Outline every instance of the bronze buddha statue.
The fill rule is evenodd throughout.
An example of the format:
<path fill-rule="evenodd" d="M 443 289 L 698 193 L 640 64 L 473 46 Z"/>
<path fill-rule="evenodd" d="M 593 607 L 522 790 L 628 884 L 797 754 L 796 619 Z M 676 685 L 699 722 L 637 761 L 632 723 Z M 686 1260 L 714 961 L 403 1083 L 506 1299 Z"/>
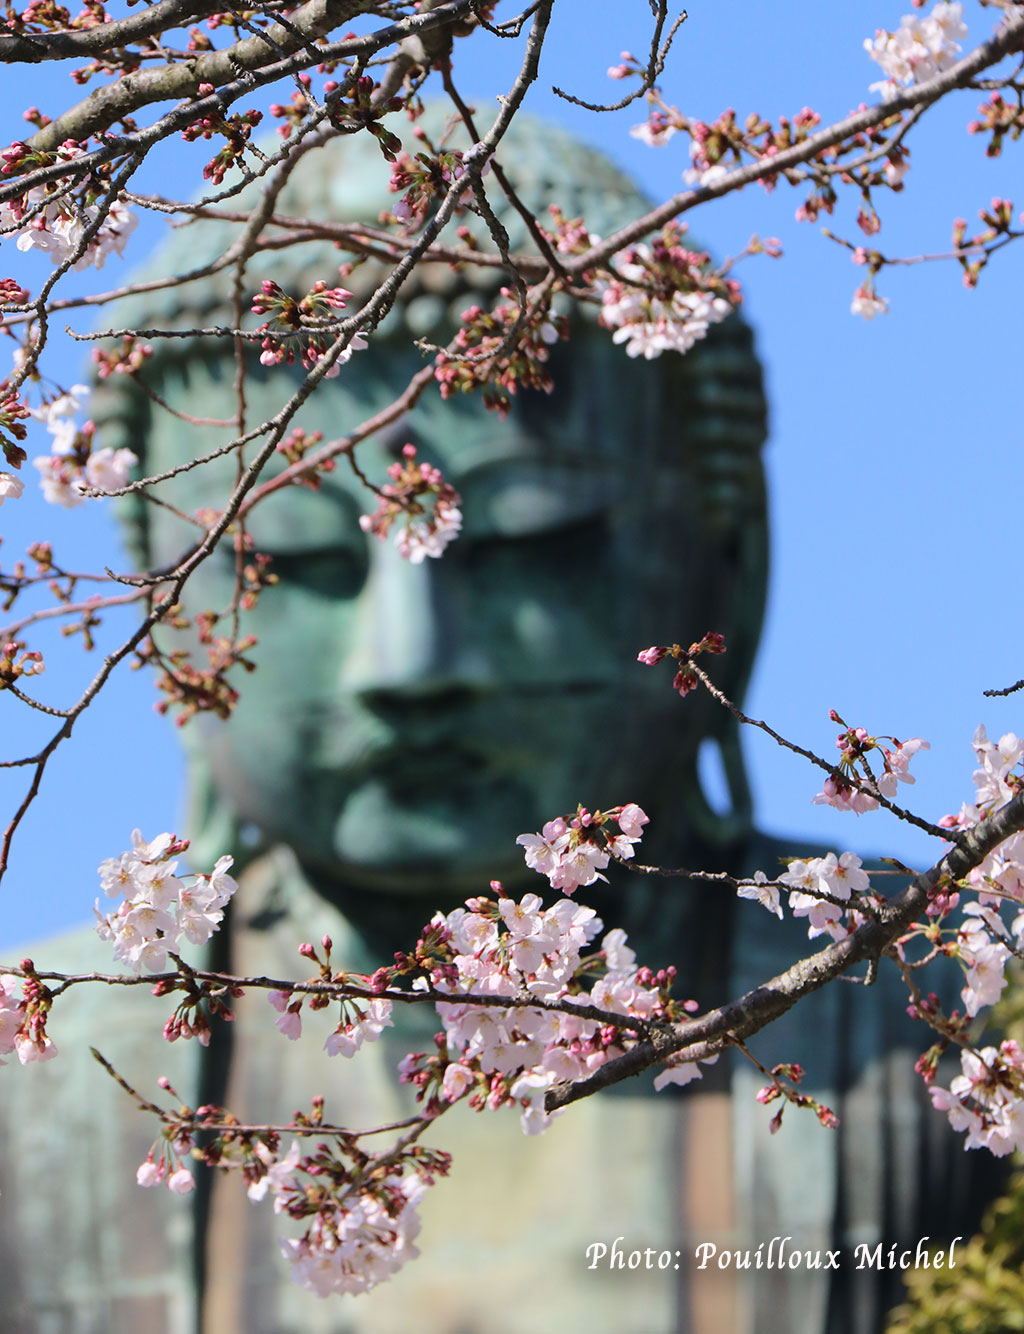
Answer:
<path fill-rule="evenodd" d="M 735 722 L 702 694 L 680 701 L 660 675 L 636 664 L 638 649 L 722 630 L 729 648 L 715 675 L 732 699 L 743 697 L 763 616 L 767 563 L 763 385 L 748 326 L 733 316 L 685 356 L 631 362 L 591 318 L 578 315 L 569 342 L 551 350 L 552 395 L 523 391 L 503 421 L 473 397 L 447 399 L 429 391 L 397 426 L 359 446 L 359 468 L 375 482 L 407 441 L 461 492 L 466 528 L 441 560 L 412 565 L 358 526 L 372 499 L 343 461 L 313 489 L 287 486 L 253 509 L 246 526 L 280 580 L 245 617 L 257 665 L 229 722 L 201 714 L 183 730 L 190 773 L 189 835 L 200 866 L 232 851 L 242 886 L 208 963 L 239 975 L 306 976 L 297 944 L 331 934 L 336 967 L 367 971 L 412 945 L 423 922 L 500 878 L 511 893 L 541 889 L 514 840 L 576 805 L 637 801 L 649 814 L 644 860 L 742 873 L 776 870 L 783 848 L 755 830 Z M 351 1331 L 517 1334 L 524 1329 L 870 1332 L 898 1294 L 897 1275 L 854 1272 L 854 1243 L 936 1236 L 959 1217 L 970 1182 L 924 1170 L 929 1152 L 953 1162 L 959 1147 L 914 1087 L 915 1042 L 893 978 L 873 987 L 833 986 L 781 1020 L 754 1045 L 762 1061 L 800 1060 L 812 1090 L 841 1114 L 834 1133 L 791 1111 L 776 1139 L 754 1095 L 762 1076 L 724 1059 L 689 1089 L 653 1095 L 649 1077 L 571 1108 L 540 1141 L 523 1139 L 516 1118 L 454 1110 L 428 1139 L 455 1152 L 453 1175 L 424 1207 L 423 1258 L 365 1297 L 322 1300 L 289 1284 L 269 1208 L 249 1205 L 237 1180 L 209 1180 L 185 1202 L 136 1191 L 134 1173 L 155 1131 L 82 1052 L 91 1040 L 142 1093 L 164 1072 L 189 1102 L 223 1102 L 244 1119 L 282 1122 L 323 1092 L 329 1120 L 363 1127 L 409 1113 L 394 1073 L 400 1055 L 427 1044 L 437 1024 L 421 1009 L 348 1065 L 281 1038 L 262 994 L 247 996 L 207 1050 L 158 1043 L 159 1001 L 104 992 L 56 1008 L 52 1027 L 63 1059 L 20 1077 L 0 1134 L 12 1329 L 287 1334 Z M 617 873 L 603 893 L 581 892 L 610 926 L 624 926 L 642 963 L 679 967 L 679 993 L 712 1005 L 774 975 L 810 949 L 799 921 L 776 925 L 720 887 Z M 486 304 L 502 272 L 426 266 L 368 345 L 304 404 L 296 424 L 337 438 L 390 401 L 423 362 L 412 338 L 443 342 L 471 298 Z M 540 216 L 550 201 L 607 235 L 647 202 L 606 158 L 553 127 L 519 118 L 499 154 L 521 197 Z M 376 145 L 365 136 L 329 144 L 296 167 L 276 206 L 282 217 L 366 221 L 391 206 Z M 151 474 L 224 443 L 229 433 L 182 423 L 118 376 L 99 392 L 94 412 L 105 446 L 131 445 Z M 199 417 L 231 415 L 231 345 L 191 338 L 163 342 L 141 375 L 168 403 Z M 110 324 L 188 328 L 227 322 L 223 280 L 126 299 Z M 693 1252 L 702 1242 L 750 1250 L 783 1234 L 804 1250 L 843 1247 L 840 1271 L 700 1271 Z M 171 510 L 132 497 L 124 506 L 140 569 L 165 567 L 189 547 L 194 529 Z M 338 250 L 322 239 L 252 257 L 246 283 L 273 276 L 296 295 L 337 270 Z M 152 273 L 188 272 L 226 250 L 234 223 L 195 221 L 155 256 Z M 186 515 L 227 495 L 236 466 L 230 456 L 161 484 L 160 496 Z M 235 566 L 227 550 L 201 565 L 185 592 L 187 615 L 229 602 Z M 39 1193 L 34 1172 L 53 1154 L 61 1167 L 61 1247 L 26 1269 L 16 1258 L 50 1228 L 55 1199 Z M 628 1250 L 676 1251 L 669 1269 L 588 1268 L 587 1245 L 619 1239 Z M 269 417 L 289 391 L 289 370 L 257 366 L 247 384 L 248 422 Z M 103 965 L 103 946 L 78 934 L 37 950 L 37 964 L 70 970 Z M 724 812 L 706 800 L 697 771 L 702 746 L 718 748 L 731 802 Z M 516 251 L 530 248 L 520 217 L 491 194 Z M 344 281 L 363 289 L 376 274 L 369 264 Z M 32 1110 L 45 1097 L 53 1139 Z"/>

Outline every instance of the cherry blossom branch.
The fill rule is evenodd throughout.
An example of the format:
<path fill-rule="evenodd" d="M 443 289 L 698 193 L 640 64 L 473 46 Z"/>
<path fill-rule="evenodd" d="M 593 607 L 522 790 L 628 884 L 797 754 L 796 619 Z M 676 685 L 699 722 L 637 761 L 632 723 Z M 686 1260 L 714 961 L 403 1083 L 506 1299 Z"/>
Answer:
<path fill-rule="evenodd" d="M 48 983 L 58 983 L 52 990 L 53 999 L 77 986 L 92 984 L 119 987 L 163 988 L 162 994 L 172 994 L 175 984 L 188 978 L 207 983 L 225 992 L 259 990 L 288 994 L 326 997 L 332 1000 L 384 1000 L 401 1005 L 441 1004 L 505 1010 L 535 1010 L 568 1014 L 631 1032 L 647 1033 L 650 1025 L 643 1019 L 572 999 L 550 999 L 533 995 L 505 996 L 480 993 L 443 991 L 428 987 L 407 990 L 395 987 L 376 988 L 347 980 L 292 980 L 259 975 L 243 976 L 194 968 L 183 963 L 178 970 L 140 974 L 122 974 L 97 972 L 70 974 L 33 968 L 27 971 L 22 965 L 0 965 L 3 973 L 20 977 L 31 976 Z"/>
<path fill-rule="evenodd" d="M 79 603 L 63 603 L 34 612 L 17 621 L 0 628 L 0 639 L 7 640 L 17 637 L 23 630 L 36 623 L 50 619 L 102 610 L 113 606 L 126 605 L 138 601 L 146 595 L 143 589 L 127 593 L 93 597 Z M 100 576 L 86 576 L 94 579 Z"/>
<path fill-rule="evenodd" d="M 657 0 L 652 6 L 655 14 L 655 27 L 650 41 L 648 63 L 643 73 L 640 85 L 615 103 L 605 104 L 590 103 L 555 86 L 551 89 L 555 95 L 572 104 L 595 113 L 611 112 L 624 109 L 653 88 L 663 71 L 674 37 L 688 17 L 686 10 L 681 11 L 673 23 L 663 43 L 661 37 L 667 17 L 667 0 Z"/>
<path fill-rule="evenodd" d="M 410 250 L 355 317 L 342 323 L 336 339 L 311 369 L 283 407 L 259 429 L 267 437 L 250 464 L 244 469 L 223 511 L 194 549 L 181 561 L 168 581 L 172 587 L 153 607 L 133 635 L 105 659 L 103 665 L 76 704 L 69 709 L 63 726 L 38 755 L 30 759 L 35 768 L 29 791 L 0 839 L 0 880 L 6 872 L 12 838 L 38 792 L 42 774 L 49 756 L 70 733 L 72 724 L 108 680 L 116 665 L 141 644 L 155 624 L 176 604 L 191 573 L 212 553 L 222 535 L 236 517 L 244 517 L 241 505 L 271 457 L 295 413 L 330 370 L 360 327 L 375 327 L 391 307 L 402 284 L 414 268 L 420 254 L 444 228 L 467 184 L 478 185 L 481 173 L 515 115 L 536 75 L 553 0 L 541 0 L 535 15 L 519 73 L 487 134 L 464 158 L 465 174 L 460 180 L 451 182 L 435 213 L 424 228 L 418 246 Z M 452 4 L 441 6 L 432 13 L 455 12 L 462 0 L 453 0 Z"/>
<path fill-rule="evenodd" d="M 733 890 L 746 886 L 759 885 L 765 888 L 786 889 L 791 887 L 782 880 L 765 878 L 761 880 L 733 876 L 725 872 L 705 872 L 688 870 L 683 868 L 668 868 L 635 862 L 611 852 L 611 860 L 626 870 L 638 874 L 668 878 L 682 878 L 703 883 L 718 884 Z M 809 897 L 821 902 L 827 902 L 845 911 L 853 909 L 868 916 L 875 914 L 875 907 L 858 894 L 844 898 L 820 888 L 807 891 Z M 890 873 L 906 879 L 906 872 L 891 871 Z M 875 875 L 887 873 L 872 871 Z"/>
<path fill-rule="evenodd" d="M 179 106 L 145 129 L 114 136 L 108 134 L 102 147 L 80 155 L 71 163 L 59 161 L 35 169 L 0 185 L 0 203 L 21 195 L 28 189 L 70 176 L 75 179 L 126 153 L 145 154 L 159 142 L 207 115 L 218 115 L 240 97 L 249 95 L 258 88 L 315 64 L 309 57 L 296 55 L 269 68 L 245 72 L 245 76 L 223 86 L 215 93 Z M 465 17 L 477 0 L 448 0 L 445 4 L 434 10 L 412 15 L 367 37 L 347 39 L 318 48 L 318 61 L 367 56 L 390 45 Z M 50 151 L 62 141 L 51 136 L 52 123 L 27 142 L 31 149 Z M 82 137 L 71 132 L 65 136 L 76 140 Z M 226 193 L 236 193 L 240 186 Z"/>
<path fill-rule="evenodd" d="M 291 1134 L 297 1137 L 340 1136 L 352 1140 L 419 1127 L 425 1122 L 436 1120 L 436 1116 L 413 1116 L 363 1130 L 357 1130 L 320 1122 L 306 1125 L 294 1122 L 278 1124 L 245 1124 L 234 1120 L 221 1122 L 203 1117 L 197 1119 L 197 1114 L 186 1115 L 168 1111 L 145 1097 L 94 1047 L 89 1047 L 92 1056 L 119 1086 L 136 1101 L 140 1109 L 151 1113 L 167 1125 L 190 1126 L 207 1131 L 229 1128 L 237 1135 Z"/>
<path fill-rule="evenodd" d="M 1014 11 L 994 36 L 947 70 L 882 103 L 861 110 L 795 144 L 759 161 L 730 171 L 718 183 L 679 193 L 645 215 L 565 263 L 566 271 L 575 276 L 606 263 L 619 251 L 640 240 L 665 224 L 709 200 L 722 197 L 768 176 L 774 176 L 806 162 L 822 152 L 875 127 L 899 112 L 923 109 L 955 90 L 967 86 L 974 75 L 995 64 L 1024 43 L 1024 12 Z"/>
<path fill-rule="evenodd" d="M 190 22 L 223 10 L 222 0 L 158 0 L 142 13 L 115 20 L 109 18 L 103 23 L 92 27 L 26 35 L 7 32 L 0 33 L 0 63 L 15 64 L 31 64 L 54 60 L 101 56 L 113 50 L 146 40 L 168 29 L 184 27 Z"/>
<path fill-rule="evenodd" d="M 987 689 L 982 692 L 985 697 L 1000 697 L 1009 695 L 1016 692 L 1024 687 L 1024 678 L 1022 678 L 1010 686 L 999 689 Z"/>
<path fill-rule="evenodd" d="M 588 1080 L 554 1086 L 546 1095 L 545 1108 L 549 1113 L 633 1076 L 670 1058 L 697 1062 L 736 1040 L 745 1041 L 789 1010 L 799 1001 L 840 976 L 861 961 L 878 961 L 921 914 L 941 882 L 961 880 L 1005 840 L 1024 829 L 1024 791 L 978 825 L 962 831 L 960 842 L 904 891 L 881 906 L 877 918 L 857 928 L 850 936 L 803 960 L 734 1001 L 687 1022 L 653 1032 L 650 1038 L 603 1065 Z"/>
<path fill-rule="evenodd" d="M 781 747 L 801 756 L 831 776 L 837 775 L 837 767 L 808 749 L 785 738 L 764 721 L 755 719 L 747 715 L 717 687 L 705 671 L 696 664 L 692 658 L 687 658 L 688 668 L 716 701 L 729 711 L 737 721 L 762 731 L 769 736 Z M 956 831 L 940 827 L 895 804 L 880 791 L 876 782 L 867 783 L 855 774 L 842 774 L 844 783 L 869 796 L 897 817 L 946 842 L 955 841 L 957 837 Z"/>
<path fill-rule="evenodd" d="M 230 48 L 193 55 L 188 61 L 128 75 L 88 95 L 80 103 L 38 132 L 29 142 L 33 150 L 51 150 L 68 138 L 82 142 L 153 102 L 184 98 L 199 99 L 202 84 L 216 88 L 237 84 L 240 72 L 245 72 L 248 91 L 323 62 L 325 49 L 310 50 L 310 44 L 360 14 L 374 9 L 373 0 L 308 0 L 291 15 L 288 28 L 278 22 L 265 33 L 242 39 Z M 419 29 L 437 27 L 439 22 L 415 24 L 415 16 L 375 34 L 376 50 L 396 43 Z M 452 0 L 444 6 L 440 24 L 452 21 L 471 7 L 471 0 Z M 215 108 L 224 100 L 209 96 L 191 104 L 192 120 Z M 369 45 L 365 38 L 342 43 L 338 56 L 366 54 Z"/>

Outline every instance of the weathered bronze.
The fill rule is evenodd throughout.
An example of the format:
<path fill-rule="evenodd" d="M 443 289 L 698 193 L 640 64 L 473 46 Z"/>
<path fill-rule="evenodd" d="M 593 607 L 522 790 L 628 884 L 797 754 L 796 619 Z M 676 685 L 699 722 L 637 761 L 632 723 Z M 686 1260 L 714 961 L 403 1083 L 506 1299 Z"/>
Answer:
<path fill-rule="evenodd" d="M 409 440 L 463 493 L 466 530 L 441 560 L 411 566 L 357 526 L 373 502 L 342 459 L 317 492 L 292 486 L 253 511 L 249 530 L 281 579 L 246 617 L 258 666 L 230 723 L 203 716 L 184 729 L 190 772 L 189 830 L 200 866 L 231 850 L 244 866 L 228 929 L 213 942 L 211 961 L 241 975 L 305 976 L 297 944 L 331 934 L 336 966 L 365 971 L 412 944 L 425 919 L 499 878 L 514 892 L 544 887 L 523 865 L 515 837 L 576 806 L 638 801 L 651 816 L 644 859 L 738 872 L 775 869 L 783 849 L 754 830 L 735 724 L 704 697 L 675 697 L 666 674 L 636 664 L 637 649 L 720 629 L 730 645 L 717 676 L 733 698 L 742 696 L 757 644 L 765 593 L 764 399 L 749 328 L 733 318 L 684 358 L 632 363 L 591 320 L 578 319 L 570 345 L 552 355 L 553 395 L 521 394 L 504 422 L 473 397 L 444 401 L 432 390 L 395 429 L 359 449 L 360 468 L 379 483 L 394 452 Z M 152 1130 L 76 1045 L 88 1038 L 145 1093 L 165 1070 L 188 1101 L 222 1101 L 249 1120 L 285 1120 L 322 1091 L 329 1119 L 364 1127 L 408 1113 L 393 1071 L 400 1055 L 429 1043 L 433 1025 L 420 1010 L 348 1065 L 280 1037 L 263 995 L 248 996 L 208 1051 L 154 1046 L 161 1002 L 103 992 L 53 1021 L 62 1059 L 12 1085 L 0 1158 L 11 1330 L 193 1331 L 228 1334 L 343 1331 L 517 1334 L 526 1329 L 854 1332 L 874 1330 L 899 1275 L 854 1270 L 853 1245 L 940 1236 L 961 1210 L 966 1182 L 921 1171 L 926 1151 L 951 1158 L 951 1136 L 918 1095 L 899 993 L 884 980 L 872 989 L 833 986 L 769 1031 L 754 1047 L 761 1061 L 800 1060 L 812 1090 L 844 1118 L 835 1134 L 793 1111 L 771 1141 L 756 1069 L 723 1060 L 683 1096 L 651 1095 L 650 1079 L 571 1108 L 540 1141 L 524 1139 L 514 1116 L 450 1114 L 429 1140 L 455 1152 L 454 1174 L 424 1207 L 423 1259 L 365 1298 L 321 1301 L 289 1284 L 269 1206 L 253 1207 L 230 1179 L 180 1202 L 133 1185 Z M 717 888 L 617 874 L 608 890 L 581 892 L 651 965 L 678 964 L 680 991 L 708 1005 L 771 977 L 806 951 L 805 935 Z M 422 363 L 407 334 L 442 339 L 456 313 L 499 278 L 429 269 L 375 337 L 303 407 L 297 424 L 335 438 L 387 403 Z M 539 214 L 552 199 L 605 235 L 636 213 L 643 197 L 605 158 L 551 127 L 520 121 L 501 156 L 521 195 Z M 286 216 L 373 220 L 390 203 L 375 144 L 358 140 L 311 155 L 294 173 L 277 209 Z M 225 432 L 186 426 L 119 382 L 96 405 L 105 444 L 132 446 L 153 473 L 224 442 Z M 191 340 L 163 345 L 144 377 L 170 403 L 202 417 L 232 412 L 230 347 Z M 222 287 L 213 282 L 128 303 L 114 322 L 190 328 L 226 319 Z M 842 1248 L 841 1269 L 698 1269 L 697 1245 L 753 1251 L 780 1235 L 805 1252 Z M 253 258 L 247 285 L 272 275 L 296 295 L 335 272 L 339 254 L 322 242 Z M 129 522 L 143 568 L 172 563 L 195 535 L 172 511 L 136 503 Z M 176 477 L 160 493 L 186 514 L 217 502 L 235 475 L 231 459 Z M 153 265 L 185 272 L 222 252 L 235 234 L 226 223 L 183 229 Z M 189 614 L 229 602 L 233 557 L 211 558 L 188 586 Z M 250 425 L 278 409 L 289 372 L 255 368 L 246 392 Z M 67 969 L 103 965 L 104 947 L 77 935 L 39 948 L 39 959 Z M 702 744 L 718 748 L 731 797 L 724 812 L 706 801 L 696 768 Z M 652 1248 L 654 1267 L 588 1268 L 587 1245 L 616 1242 L 626 1256 Z M 500 207 L 514 250 L 528 248 L 519 215 Z"/>

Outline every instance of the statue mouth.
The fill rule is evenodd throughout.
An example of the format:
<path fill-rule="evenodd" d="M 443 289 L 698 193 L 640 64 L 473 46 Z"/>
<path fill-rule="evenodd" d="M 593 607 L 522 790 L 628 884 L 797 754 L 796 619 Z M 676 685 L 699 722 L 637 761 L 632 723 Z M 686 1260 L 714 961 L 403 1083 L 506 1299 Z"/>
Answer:
<path fill-rule="evenodd" d="M 499 775 L 542 767 L 569 737 L 572 748 L 581 749 L 595 730 L 604 708 L 621 696 L 621 683 L 586 678 L 560 683 L 510 686 L 499 694 L 476 698 L 467 691 L 458 704 L 428 697 L 418 700 L 384 699 L 372 706 L 341 701 L 323 709 L 313 708 L 292 724 L 278 722 L 296 735 L 295 753 L 304 768 L 314 772 L 359 780 L 456 782 L 486 778 L 489 771 Z"/>
<path fill-rule="evenodd" d="M 373 767 L 373 777 L 390 788 L 395 796 L 409 799 L 428 798 L 439 787 L 456 788 L 463 784 L 475 784 L 497 776 L 486 758 L 461 746 L 443 745 L 436 747 L 425 748 L 404 746 L 383 755 Z"/>
<path fill-rule="evenodd" d="M 320 735 L 311 753 L 307 751 L 308 765 L 327 781 L 342 779 L 346 785 L 375 781 L 391 787 L 443 785 L 485 779 L 504 751 L 497 739 L 487 746 L 467 744 L 465 735 L 454 737 L 452 728 L 447 726 L 432 739 L 411 741 L 389 732 L 385 735 L 359 728 L 360 736 L 351 732 L 332 735 Z"/>
<path fill-rule="evenodd" d="M 534 821 L 535 795 L 525 778 L 489 771 L 481 764 L 469 769 L 457 762 L 458 757 L 440 757 L 436 766 L 428 764 L 372 778 L 350 791 L 331 819 L 333 853 L 338 862 L 356 872 L 397 873 L 414 879 L 418 876 L 457 878 L 465 874 L 487 878 L 521 866 L 520 850 L 514 845 L 517 832 Z"/>

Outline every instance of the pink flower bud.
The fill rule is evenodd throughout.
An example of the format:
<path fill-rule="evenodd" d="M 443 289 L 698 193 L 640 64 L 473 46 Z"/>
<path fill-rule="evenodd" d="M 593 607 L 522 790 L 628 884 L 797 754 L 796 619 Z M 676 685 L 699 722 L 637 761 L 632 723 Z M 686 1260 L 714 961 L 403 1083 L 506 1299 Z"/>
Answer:
<path fill-rule="evenodd" d="M 186 1168 L 182 1167 L 170 1175 L 167 1181 L 168 1188 L 176 1194 L 183 1195 L 188 1193 L 194 1189 L 195 1183 L 192 1173 Z"/>

